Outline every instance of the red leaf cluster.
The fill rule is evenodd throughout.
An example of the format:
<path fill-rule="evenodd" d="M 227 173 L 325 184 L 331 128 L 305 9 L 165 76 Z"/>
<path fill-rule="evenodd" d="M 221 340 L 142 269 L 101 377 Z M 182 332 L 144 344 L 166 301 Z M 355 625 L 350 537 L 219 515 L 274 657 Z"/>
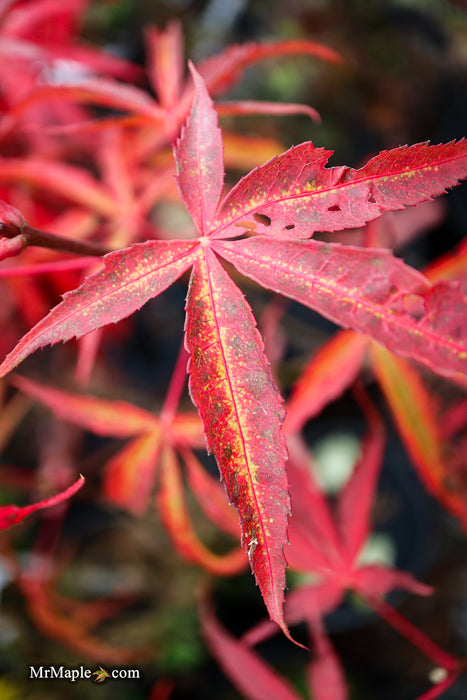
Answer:
<path fill-rule="evenodd" d="M 178 553 L 218 576 L 240 572 L 248 559 L 271 619 L 238 643 L 219 626 L 208 601 L 203 598 L 201 616 L 207 643 L 243 692 L 251 698 L 297 698 L 297 694 L 246 646 L 274 632 L 275 622 L 290 639 L 289 627 L 305 620 L 314 652 L 307 673 L 310 693 L 321 700 L 346 698 L 345 680 L 321 618 L 340 604 L 347 589 L 356 592 L 430 657 L 445 666 L 452 683 L 463 665 L 420 636 L 381 601 L 394 587 L 425 595 L 430 590 L 407 573 L 388 567 L 363 564 L 359 558 L 371 530 L 370 515 L 383 455 L 385 431 L 379 415 L 361 388 L 356 391 L 368 424 L 359 460 L 333 511 L 309 470 L 309 451 L 299 434 L 305 423 L 354 384 L 364 363 L 376 377 L 413 462 L 426 487 L 466 526 L 467 512 L 464 458 L 453 454 L 452 439 L 466 448 L 466 403 L 463 397 L 447 408 L 435 400 L 423 378 L 428 371 L 452 382 L 460 392 L 467 387 L 467 314 L 465 246 L 421 273 L 393 255 L 381 215 L 428 202 L 467 177 L 467 141 L 401 146 L 374 156 L 362 168 L 326 167 L 331 152 L 306 141 L 280 154 L 280 143 L 221 132 L 217 115 L 303 113 L 320 118 L 309 105 L 231 102 L 214 105 L 212 99 L 235 84 L 249 65 L 270 57 L 304 54 L 336 64 L 341 58 L 330 48 L 302 40 L 234 46 L 193 66 L 186 80 L 180 25 L 147 29 L 147 78 L 156 98 L 140 87 L 141 71 L 129 63 L 82 44 L 76 35 L 87 1 L 41 0 L 28 8 L 20 0 L 0 6 L 4 119 L 0 125 L 0 138 L 10 147 L 0 162 L 1 276 L 11 293 L 5 305 L 3 351 L 14 346 L 0 366 L 2 378 L 40 347 L 81 338 L 76 375 L 82 383 L 89 378 L 102 345 L 126 330 L 97 331 L 127 318 L 175 283 L 188 280 L 184 342 L 159 415 L 127 403 L 58 389 L 17 376 L 10 383 L 45 405 L 59 418 L 96 434 L 127 440 L 104 464 L 103 491 L 105 498 L 137 515 L 145 513 L 152 499 Z M 306 306 L 343 328 L 316 353 L 299 377 L 285 408 L 252 310 L 238 284 L 239 274 L 264 288 Z M 39 627 L 68 644 L 84 625 L 59 626 L 66 606 L 46 587 L 17 577 Z M 183 474 L 207 519 L 229 535 L 238 536 L 238 522 L 228 502 L 239 514 L 242 546 L 218 555 L 198 539 L 188 508 Z M 82 478 L 69 489 L 31 506 L 0 508 L 0 527 L 7 528 L 35 511 L 60 503 L 80 488 Z M 152 214 L 160 205 L 184 204 L 189 215 L 175 236 Z M 205 444 L 216 459 L 228 498 L 194 453 Z M 287 567 L 317 578 L 284 597 Z M 365 233 L 353 232 L 362 246 L 312 236 L 367 226 Z M 233 188 L 225 177 L 225 166 L 254 167 Z M 188 373 L 190 395 L 199 415 L 177 410 Z M 74 61 L 77 73 L 70 83 L 58 76 L 58 60 Z M 115 114 L 98 120 L 88 105 L 111 108 Z M 6 439 L 21 416 L 0 425 Z M 100 653 L 90 638 L 80 649 L 91 655 Z M 250 145 L 264 153 L 267 162 L 260 165 Z M 10 61 L 15 65 L 17 87 L 12 90 Z M 85 153 L 94 167 L 79 165 Z M 89 266 L 92 273 L 83 279 L 79 270 Z"/>

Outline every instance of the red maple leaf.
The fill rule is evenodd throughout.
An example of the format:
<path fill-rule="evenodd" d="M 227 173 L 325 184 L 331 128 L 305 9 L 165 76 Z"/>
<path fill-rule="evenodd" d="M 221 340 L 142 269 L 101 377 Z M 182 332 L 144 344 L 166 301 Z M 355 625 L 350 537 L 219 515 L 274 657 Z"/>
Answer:
<path fill-rule="evenodd" d="M 203 511 L 212 522 L 225 532 L 238 539 L 239 532 L 238 519 L 235 512 L 227 503 L 221 486 L 200 464 L 193 451 L 205 445 L 201 423 L 196 413 L 177 413 L 168 421 L 138 407 L 123 401 L 111 401 L 84 394 L 73 394 L 55 389 L 15 375 L 11 382 L 29 396 L 42 402 L 58 417 L 99 435 L 131 439 L 106 463 L 103 487 L 105 497 L 111 502 L 127 509 L 137 516 L 146 510 L 157 478 L 157 504 L 160 517 L 179 553 L 187 560 L 201 566 L 213 574 L 230 575 L 238 573 L 247 563 L 244 551 L 238 547 L 223 555 L 214 554 L 198 538 L 191 522 L 186 504 L 178 456 L 182 457 L 187 473 L 189 484 Z"/>
<path fill-rule="evenodd" d="M 307 671 L 307 684 L 310 696 L 319 700 L 345 700 L 349 697 L 343 669 L 326 631 L 322 618 L 337 608 L 343 601 L 346 591 L 351 590 L 357 594 L 446 672 L 446 679 L 422 698 L 436 698 L 460 676 L 466 663 L 444 652 L 384 601 L 385 595 L 394 589 L 404 589 L 423 595 L 430 593 L 431 589 L 415 580 L 411 574 L 385 565 L 365 564 L 361 559 L 363 548 L 371 532 L 370 509 L 374 501 L 384 444 L 384 431 L 380 418 L 364 393 L 360 390 L 357 395 L 367 416 L 369 431 L 363 441 L 361 457 L 332 509 L 315 481 L 310 465 L 310 457 L 306 445 L 296 436 L 289 439 L 290 457 L 288 470 L 291 488 L 293 516 L 289 530 L 290 546 L 287 556 L 291 568 L 311 580 L 294 588 L 287 594 L 285 606 L 285 622 L 291 626 L 304 621 L 307 625 L 310 639 L 311 656 Z M 207 646 L 227 675 L 246 697 L 258 700 L 272 698 L 296 700 L 300 697 L 251 647 L 277 633 L 277 626 L 270 620 L 259 623 L 239 639 L 232 637 L 218 622 L 206 596 L 201 599 L 200 620 Z"/>
<path fill-rule="evenodd" d="M 285 468 L 286 452 L 281 430 L 284 414 L 281 397 L 274 383 L 250 307 L 220 262 L 221 257 L 262 285 L 313 308 L 339 324 L 364 333 L 398 353 L 410 356 L 443 374 L 467 373 L 467 301 L 455 285 L 444 283 L 433 285 L 421 274 L 387 252 L 309 240 L 313 232 L 358 226 L 377 217 L 381 211 L 417 204 L 439 194 L 467 175 L 467 142 L 433 146 L 420 144 L 381 153 L 359 170 L 324 167 L 330 153 L 305 142 L 251 172 L 220 202 L 223 185 L 222 141 L 216 114 L 202 78 L 192 67 L 195 89 L 192 109 L 175 149 L 178 187 L 199 234 L 194 240 L 148 241 L 105 256 L 103 269 L 87 278 L 81 287 L 66 294 L 60 303 L 22 339 L 2 364 L 0 371 L 4 375 L 37 348 L 76 337 L 130 315 L 193 267 L 187 299 L 186 344 L 190 354 L 190 392 L 202 418 L 209 449 L 215 454 L 230 500 L 239 509 L 244 544 L 271 618 L 288 634 L 282 611 L 285 579 L 285 546 L 290 508 Z"/>
<path fill-rule="evenodd" d="M 149 82 L 158 99 L 155 99 L 146 92 L 134 86 L 105 78 L 97 78 L 85 76 L 71 84 L 48 85 L 35 88 L 16 104 L 10 116 L 18 117 L 33 105 L 54 100 L 71 100 L 106 106 L 130 114 L 99 121 L 94 128 L 118 124 L 144 127 L 138 136 L 139 146 L 143 150 L 152 150 L 165 141 L 172 142 L 178 135 L 180 126 L 189 111 L 193 96 L 193 85 L 184 79 L 185 66 L 181 28 L 178 22 L 171 22 L 163 32 L 153 27 L 146 28 L 145 36 L 148 57 L 147 74 Z M 273 57 L 302 54 L 313 56 L 332 63 L 339 63 L 341 58 L 337 52 L 326 46 L 312 41 L 295 39 L 271 43 L 258 44 L 253 42 L 231 46 L 219 54 L 203 60 L 197 64 L 197 70 L 205 81 L 211 95 L 217 95 L 234 86 L 248 67 L 262 60 Z M 295 113 L 302 113 L 319 120 L 316 110 L 306 105 L 248 101 L 231 102 L 217 105 L 221 114 L 267 114 L 287 115 Z"/>

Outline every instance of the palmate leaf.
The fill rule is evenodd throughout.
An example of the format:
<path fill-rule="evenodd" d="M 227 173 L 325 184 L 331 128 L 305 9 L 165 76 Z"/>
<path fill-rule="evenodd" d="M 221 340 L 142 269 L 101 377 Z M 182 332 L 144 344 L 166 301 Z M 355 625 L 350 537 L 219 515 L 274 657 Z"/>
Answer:
<path fill-rule="evenodd" d="M 231 501 L 239 510 L 244 544 L 271 618 L 289 635 L 282 611 L 289 502 L 285 472 L 285 447 L 281 432 L 283 412 L 280 396 L 272 380 L 255 320 L 247 303 L 218 260 L 217 253 L 259 283 L 315 309 L 341 325 L 363 332 L 397 352 L 413 357 L 442 373 L 467 372 L 467 301 L 456 286 L 441 283 L 435 286 L 388 252 L 305 240 L 316 230 L 362 225 L 386 209 L 396 210 L 430 198 L 467 175 L 466 142 L 432 147 L 425 145 L 404 147 L 380 154 L 359 171 L 342 168 L 325 169 L 328 153 L 304 143 L 252 172 L 233 189 L 219 209 L 223 178 L 222 145 L 214 109 L 203 81 L 192 67 L 196 93 L 190 117 L 175 148 L 178 187 L 201 237 L 193 241 L 149 241 L 104 257 L 105 268 L 89 277 L 80 288 L 72 292 L 22 339 L 0 368 L 4 374 L 37 348 L 80 335 L 127 316 L 164 290 L 192 265 L 193 269 L 187 302 L 186 342 L 190 355 L 190 392 L 202 418 L 209 448 L 214 452 Z M 263 234 L 241 240 L 225 241 L 246 231 Z"/>
<path fill-rule="evenodd" d="M 290 627 L 303 621 L 307 623 L 313 640 L 313 659 L 309 668 L 309 686 L 313 698 L 347 698 L 345 680 L 337 659 L 327 639 L 323 637 L 322 618 L 340 605 L 347 590 L 352 590 L 364 598 L 383 596 L 394 589 L 404 589 L 417 594 L 426 595 L 431 592 L 429 588 L 415 580 L 411 574 L 381 565 L 365 566 L 359 560 L 359 555 L 370 532 L 370 506 L 374 500 L 377 478 L 381 465 L 383 433 L 380 417 L 364 393 L 360 391 L 357 397 L 369 421 L 369 430 L 362 443 L 361 457 L 355 470 L 332 507 L 314 481 L 313 471 L 309 467 L 309 456 L 306 444 L 297 436 L 290 440 L 290 478 L 293 514 L 290 530 L 290 566 L 312 575 L 312 581 L 300 585 L 288 594 L 285 605 L 285 620 Z M 277 628 L 269 620 L 261 622 L 245 634 L 241 641 L 249 645 L 258 644 L 277 632 Z M 227 666 L 223 665 L 227 673 L 232 676 Z"/>
<path fill-rule="evenodd" d="M 108 400 L 85 394 L 72 394 L 16 375 L 10 380 L 14 385 L 29 396 L 38 400 L 62 420 L 67 421 L 98 435 L 134 438 L 110 458 L 106 465 L 103 480 L 103 493 L 108 500 L 138 515 L 146 511 L 151 498 L 160 452 L 167 442 L 175 446 L 182 445 L 186 451 L 188 445 L 192 448 L 202 448 L 205 444 L 201 421 L 196 413 L 179 413 L 174 417 L 169 430 L 166 424 L 163 431 L 160 418 L 148 411 L 127 402 Z M 212 508 L 214 487 L 221 488 L 219 483 L 213 483 L 207 494 Z M 198 499 L 200 489 L 206 490 L 207 474 L 199 489 L 194 489 Z M 229 531 L 238 534 L 238 521 L 232 523 Z M 232 510 L 224 501 L 224 511 Z M 229 513 L 231 520 L 234 513 Z M 207 497 L 203 491 L 202 497 Z"/>
<path fill-rule="evenodd" d="M 352 590 L 363 596 L 382 596 L 396 588 L 404 589 L 420 595 L 427 595 L 432 591 L 429 587 L 417 581 L 410 573 L 381 565 L 366 566 L 359 561 L 359 555 L 371 530 L 370 507 L 374 499 L 380 467 L 383 435 L 379 418 L 370 403 L 365 409 L 370 421 L 368 434 L 362 443 L 362 453 L 358 465 L 344 488 L 340 493 L 334 509 L 316 485 L 314 476 L 308 465 L 308 450 L 302 440 L 297 436 L 289 443 L 291 458 L 289 466 L 293 514 L 289 533 L 290 541 L 290 564 L 293 569 L 313 575 L 313 582 L 300 585 L 288 594 L 285 605 L 285 620 L 289 626 L 325 615 L 338 606 L 347 590 Z M 249 644 L 256 644 L 276 633 L 277 627 L 269 621 L 260 623 L 243 637 Z M 361 494 L 363 499 L 362 512 L 357 512 L 360 506 L 355 504 Z"/>
<path fill-rule="evenodd" d="M 171 23 L 164 31 L 150 28 L 145 33 L 148 58 L 147 70 L 149 82 L 159 101 L 150 96 L 147 91 L 106 77 L 86 77 L 76 83 L 38 86 L 16 101 L 5 120 L 3 129 L 12 128 L 19 117 L 34 104 L 44 102 L 48 105 L 51 100 L 68 100 L 110 107 L 129 114 L 108 117 L 93 123 L 96 128 L 108 128 L 117 124 L 153 128 L 163 139 L 172 143 L 178 135 L 179 129 L 189 111 L 193 98 L 193 86 L 190 81 L 184 83 L 184 60 L 181 30 L 179 23 Z M 265 59 L 290 55 L 308 55 L 333 63 L 339 63 L 342 59 L 336 51 L 313 41 L 303 40 L 289 40 L 279 42 L 260 44 L 251 42 L 241 45 L 230 46 L 221 53 L 201 61 L 198 65 L 198 70 L 207 84 L 210 94 L 216 95 L 235 85 L 247 68 Z M 74 47 L 77 60 L 101 67 L 107 73 L 112 72 L 117 75 L 117 64 L 113 70 L 112 62 L 107 66 L 104 62 L 105 55 L 99 54 L 99 64 L 88 49 Z M 314 110 L 303 105 L 290 105 L 285 112 L 281 110 L 281 105 L 270 105 L 273 113 L 299 113 L 303 111 L 314 116 Z M 36 47 L 37 61 L 48 59 L 42 50 Z M 92 129 L 92 123 L 80 124 L 80 128 Z M 75 58 L 71 48 L 67 47 L 66 55 Z M 120 60 L 122 68 L 129 65 Z M 10 43 L 8 54 L 13 48 Z"/>

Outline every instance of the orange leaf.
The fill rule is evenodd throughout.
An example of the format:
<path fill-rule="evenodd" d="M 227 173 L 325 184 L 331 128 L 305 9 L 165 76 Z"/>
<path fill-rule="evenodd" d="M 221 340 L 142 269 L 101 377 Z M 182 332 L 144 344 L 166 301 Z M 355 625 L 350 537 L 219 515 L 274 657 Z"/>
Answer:
<path fill-rule="evenodd" d="M 352 331 L 340 331 L 331 340 L 321 347 L 311 360 L 294 386 L 291 396 L 287 405 L 287 413 L 283 428 L 286 434 L 300 430 L 305 422 L 319 413 L 323 407 L 336 398 L 350 385 L 357 375 L 362 363 L 365 352 L 369 342 L 367 338 Z"/>
<path fill-rule="evenodd" d="M 130 442 L 116 455 L 107 462 L 103 487 L 104 493 L 108 500 L 127 509 L 134 514 L 141 514 L 146 510 L 154 483 L 158 457 L 161 445 L 161 433 L 159 429 L 139 437 Z"/>
<path fill-rule="evenodd" d="M 170 447 L 166 447 L 161 455 L 159 486 L 157 497 L 158 510 L 161 518 L 177 550 L 184 558 L 201 566 L 215 575 L 233 575 L 244 569 L 247 564 L 247 560 L 244 551 L 239 547 L 224 555 L 214 554 L 201 543 L 193 529 L 185 503 L 183 485 L 179 465 L 175 453 Z"/>
<path fill-rule="evenodd" d="M 467 503 L 450 484 L 449 464 L 440 433 L 440 428 L 433 399 L 424 386 L 420 376 L 415 369 L 404 360 L 393 355 L 383 348 L 373 343 L 371 347 L 371 355 L 375 372 L 384 392 L 403 440 L 421 479 L 429 491 L 441 501 L 443 505 L 461 520 L 467 528 Z"/>

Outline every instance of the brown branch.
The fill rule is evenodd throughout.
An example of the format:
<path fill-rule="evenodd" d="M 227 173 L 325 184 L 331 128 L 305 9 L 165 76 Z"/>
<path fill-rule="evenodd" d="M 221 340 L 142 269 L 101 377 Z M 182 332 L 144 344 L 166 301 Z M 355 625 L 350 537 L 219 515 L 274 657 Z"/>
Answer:
<path fill-rule="evenodd" d="M 45 248 L 79 255 L 92 256 L 102 256 L 110 252 L 111 249 L 99 243 L 88 241 L 82 241 L 71 239 L 58 235 L 42 231 L 32 227 L 27 224 L 20 229 L 13 224 L 3 222 L 0 226 L 0 236 L 7 238 L 13 238 L 21 234 L 25 239 L 28 246 L 37 246 Z"/>

